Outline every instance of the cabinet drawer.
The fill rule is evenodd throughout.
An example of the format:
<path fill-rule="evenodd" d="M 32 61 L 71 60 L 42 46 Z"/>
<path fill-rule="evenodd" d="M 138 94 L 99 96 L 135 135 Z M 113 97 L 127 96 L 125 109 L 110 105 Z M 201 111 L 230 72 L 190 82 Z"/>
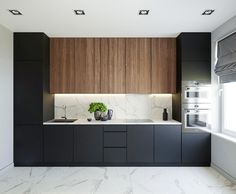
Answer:
<path fill-rule="evenodd" d="M 126 147 L 126 132 L 104 132 L 104 147 Z"/>
<path fill-rule="evenodd" d="M 124 125 L 110 125 L 108 126 L 104 126 L 104 131 L 127 131 L 126 128 L 126 126 Z"/>
<path fill-rule="evenodd" d="M 104 148 L 104 162 L 107 163 L 122 163 L 126 162 L 126 148 Z"/>

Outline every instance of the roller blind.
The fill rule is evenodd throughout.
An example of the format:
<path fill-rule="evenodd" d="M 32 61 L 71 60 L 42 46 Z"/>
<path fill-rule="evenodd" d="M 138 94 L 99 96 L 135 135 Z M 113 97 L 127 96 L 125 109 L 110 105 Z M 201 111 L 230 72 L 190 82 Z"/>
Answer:
<path fill-rule="evenodd" d="M 235 82 L 236 80 L 236 32 L 218 42 L 217 53 L 217 62 L 215 68 L 215 74 L 219 76 L 221 84 L 222 83 Z"/>

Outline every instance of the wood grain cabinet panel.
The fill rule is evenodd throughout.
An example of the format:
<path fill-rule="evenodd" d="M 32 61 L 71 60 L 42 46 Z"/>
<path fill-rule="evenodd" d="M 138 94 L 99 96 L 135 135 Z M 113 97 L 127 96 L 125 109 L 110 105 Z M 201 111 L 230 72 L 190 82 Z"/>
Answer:
<path fill-rule="evenodd" d="M 50 41 L 50 85 L 50 89 L 51 93 L 134 93 L 145 94 L 152 93 L 176 93 L 176 38 L 52 38 Z"/>
<path fill-rule="evenodd" d="M 102 38 L 101 41 L 101 93 L 124 93 L 126 92 L 125 81 L 125 39 L 123 38 Z"/>
<path fill-rule="evenodd" d="M 126 41 L 126 93 L 151 93 L 151 39 L 149 38 L 127 38 Z"/>
<path fill-rule="evenodd" d="M 152 93 L 175 93 L 176 91 L 176 39 L 174 38 L 153 38 L 152 41 Z"/>
<path fill-rule="evenodd" d="M 53 93 L 74 93 L 75 89 L 75 53 L 74 46 L 75 48 L 75 43 L 74 39 L 70 38 L 51 38 L 50 41 L 50 92 Z"/>
<path fill-rule="evenodd" d="M 75 93 L 100 93 L 101 89 L 100 76 L 100 39 L 98 38 L 76 38 L 75 41 L 75 72 L 76 76 L 75 81 Z"/>

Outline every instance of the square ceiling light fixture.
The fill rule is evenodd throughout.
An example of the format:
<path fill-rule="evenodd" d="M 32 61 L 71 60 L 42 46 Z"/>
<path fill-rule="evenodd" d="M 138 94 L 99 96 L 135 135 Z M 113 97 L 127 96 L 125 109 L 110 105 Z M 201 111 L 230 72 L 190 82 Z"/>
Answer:
<path fill-rule="evenodd" d="M 210 9 L 206 10 L 201 14 L 204 15 L 210 15 L 216 10 Z"/>
<path fill-rule="evenodd" d="M 18 10 L 14 9 L 14 10 L 9 9 L 11 10 L 7 10 L 14 15 L 22 15 L 22 13 Z"/>
<path fill-rule="evenodd" d="M 74 10 L 75 14 L 78 15 L 85 15 L 85 11 L 83 10 Z"/>
<path fill-rule="evenodd" d="M 139 15 L 148 15 L 150 11 L 151 10 L 139 10 Z"/>

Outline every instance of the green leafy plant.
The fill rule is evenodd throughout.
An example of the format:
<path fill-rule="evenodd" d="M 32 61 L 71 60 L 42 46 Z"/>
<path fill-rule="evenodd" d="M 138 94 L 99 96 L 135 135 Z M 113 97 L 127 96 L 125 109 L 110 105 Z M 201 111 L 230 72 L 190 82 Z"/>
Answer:
<path fill-rule="evenodd" d="M 91 113 L 95 112 L 97 110 L 102 112 L 106 112 L 107 110 L 107 108 L 105 104 L 100 102 L 92 102 L 94 103 L 90 103 L 88 111 Z"/>

